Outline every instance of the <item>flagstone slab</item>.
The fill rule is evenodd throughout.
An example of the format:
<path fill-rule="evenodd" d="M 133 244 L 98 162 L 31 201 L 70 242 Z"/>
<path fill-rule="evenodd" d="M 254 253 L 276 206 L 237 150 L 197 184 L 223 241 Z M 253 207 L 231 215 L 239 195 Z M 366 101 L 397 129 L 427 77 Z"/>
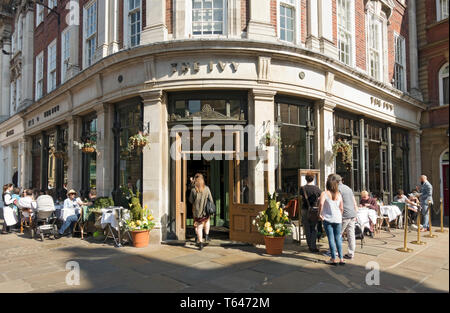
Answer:
<path fill-rule="evenodd" d="M 33 290 L 34 288 L 29 284 L 31 283 L 24 281 L 26 280 L 19 279 L 17 280 L 10 280 L 0 283 L 0 292 L 3 293 L 20 293 L 29 292 Z"/>

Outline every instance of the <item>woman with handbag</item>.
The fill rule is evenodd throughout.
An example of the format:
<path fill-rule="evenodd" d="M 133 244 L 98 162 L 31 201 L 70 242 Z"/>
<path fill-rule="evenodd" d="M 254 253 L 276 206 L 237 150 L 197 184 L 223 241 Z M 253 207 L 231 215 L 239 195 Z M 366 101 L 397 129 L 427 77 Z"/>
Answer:
<path fill-rule="evenodd" d="M 302 223 L 307 242 L 310 252 L 319 252 L 316 242 L 317 236 L 317 225 L 319 221 L 318 211 L 318 207 L 317 203 L 320 196 L 322 192 L 320 188 L 314 185 L 314 174 L 311 172 L 307 172 L 305 177 L 307 184 L 300 188 L 300 196 L 303 197 L 301 214 L 302 218 Z"/>
<path fill-rule="evenodd" d="M 343 206 L 343 201 L 338 186 L 338 180 L 335 174 L 332 174 L 328 176 L 326 184 L 326 190 L 321 195 L 319 201 L 319 212 L 320 218 L 324 221 L 323 223 L 328 239 L 331 252 L 331 259 L 325 262 L 326 264 L 335 265 L 339 264 L 344 265 L 345 263 L 342 250 L 342 235 L 341 237 Z M 336 247 L 340 261 L 339 263 L 336 259 Z"/>
<path fill-rule="evenodd" d="M 208 214 L 208 209 L 211 210 L 214 202 L 209 188 L 205 183 L 203 175 L 198 172 L 194 177 L 193 182 L 194 186 L 191 190 L 189 201 L 192 203 L 194 220 L 194 225 L 197 237 L 199 248 L 201 251 L 203 248 L 203 229 L 205 229 L 205 241 L 209 241 L 210 220 L 211 212 Z"/>

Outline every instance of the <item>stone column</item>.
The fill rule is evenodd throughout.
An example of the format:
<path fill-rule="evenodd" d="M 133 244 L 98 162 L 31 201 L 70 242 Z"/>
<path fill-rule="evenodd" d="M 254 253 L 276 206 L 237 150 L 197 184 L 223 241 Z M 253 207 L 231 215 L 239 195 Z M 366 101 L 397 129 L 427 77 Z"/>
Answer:
<path fill-rule="evenodd" d="M 6 154 L 5 175 L 5 179 L 6 183 L 12 183 L 13 169 L 13 149 L 12 144 L 8 144 L 6 147 Z"/>
<path fill-rule="evenodd" d="M 420 90 L 419 83 L 419 69 L 417 36 L 416 11 L 416 0 L 409 0 L 408 3 L 408 22 L 409 36 L 410 74 L 410 92 L 412 96 L 421 101 L 423 101 L 423 96 Z"/>
<path fill-rule="evenodd" d="M 108 55 L 109 37 L 109 31 L 110 17 L 111 19 L 110 12 L 110 7 L 109 2 L 111 1 L 105 0 L 98 0 L 97 3 L 97 49 L 95 55 L 95 60 L 100 60 Z"/>
<path fill-rule="evenodd" d="M 68 123 L 68 154 L 69 158 L 68 162 L 67 185 L 67 189 L 81 190 L 81 170 L 82 158 L 81 151 L 74 145 L 74 141 L 80 142 L 81 133 L 82 129 L 82 122 L 80 117 L 76 116 L 71 116 L 66 120 Z"/>
<path fill-rule="evenodd" d="M 409 145 L 409 161 L 410 171 L 409 169 L 410 177 L 410 189 L 415 188 L 415 186 L 419 184 L 421 172 L 421 156 L 420 137 L 423 131 L 419 130 L 413 130 L 408 133 Z"/>
<path fill-rule="evenodd" d="M 166 41 L 168 36 L 168 32 L 166 24 L 166 1 L 160 0 L 146 0 L 146 26 L 143 30 L 141 36 L 141 44 L 145 45 L 146 44 L 163 41 Z M 179 1 L 176 1 L 176 4 L 179 4 Z"/>
<path fill-rule="evenodd" d="M 333 42 L 333 31 L 332 14 L 333 16 L 332 7 L 332 0 L 318 0 L 318 32 L 319 38 L 320 52 L 331 57 L 336 58 L 338 57 L 337 48 Z"/>
<path fill-rule="evenodd" d="M 120 24 L 119 17 L 119 0 L 109 0 L 109 12 L 108 39 L 109 37 L 108 44 L 108 54 L 112 54 L 118 52 L 119 50 L 119 22 Z"/>
<path fill-rule="evenodd" d="M 22 97 L 21 103 L 17 104 L 19 108 L 23 108 L 28 106 L 33 102 L 34 80 L 33 70 L 34 68 L 34 30 L 35 24 L 34 15 L 34 11 L 29 8 L 26 13 L 24 18 L 23 33 L 22 65 L 21 92 Z"/>
<path fill-rule="evenodd" d="M 174 0 L 174 29 L 173 34 L 175 39 L 189 38 L 189 35 L 191 26 L 190 25 L 191 16 L 192 14 L 191 1 L 181 0 Z"/>
<path fill-rule="evenodd" d="M 307 7 L 307 30 L 306 47 L 311 50 L 316 51 L 320 51 L 319 37 L 319 33 L 318 8 L 318 0 L 308 0 Z"/>
<path fill-rule="evenodd" d="M 249 161 L 249 180 L 250 190 L 254 192 L 250 196 L 250 202 L 254 201 L 257 204 L 263 204 L 265 199 L 265 192 L 264 172 L 268 170 L 268 184 L 269 188 L 268 192 L 275 192 L 275 170 L 274 166 L 275 162 L 275 158 L 274 147 L 265 148 L 265 136 L 268 131 L 272 136 L 274 133 L 274 111 L 275 107 L 274 103 L 274 99 L 276 92 L 271 90 L 257 89 L 252 89 L 252 104 L 249 108 L 249 116 L 250 124 L 255 126 L 255 145 L 260 156 L 256 155 L 256 160 Z M 265 165 L 265 161 L 268 156 L 269 160 L 269 163 Z M 262 154 L 267 152 L 267 156 L 262 156 Z"/>
<path fill-rule="evenodd" d="M 66 80 L 70 79 L 74 76 L 79 72 L 81 67 L 79 63 L 79 55 L 82 51 L 82 47 L 84 46 L 79 44 L 79 32 L 80 26 L 76 25 L 71 25 L 68 30 L 70 34 L 69 33 L 70 50 L 70 54 Z"/>
<path fill-rule="evenodd" d="M 27 147 L 27 139 L 28 138 L 24 137 L 19 139 L 18 144 L 18 186 L 24 189 L 27 183 L 26 177 L 27 165 L 26 167 L 27 162 L 27 158 L 26 159 L 27 153 L 26 149 Z M 30 163 L 31 161 L 32 160 L 28 160 Z"/>
<path fill-rule="evenodd" d="M 360 149 L 360 170 L 361 186 L 361 190 L 367 190 L 366 182 L 365 153 L 365 122 L 363 118 L 360 118 L 359 122 L 360 126 L 360 145 L 359 143 Z"/>
<path fill-rule="evenodd" d="M 320 161 L 321 179 L 324 188 L 328 175 L 335 172 L 335 161 L 333 156 L 332 147 L 334 140 L 334 131 L 333 127 L 334 109 L 336 105 L 328 100 L 324 99 L 325 100 L 319 100 L 318 103 L 320 110 L 320 130 L 319 134 L 320 138 L 320 145 L 321 157 Z"/>
<path fill-rule="evenodd" d="M 244 0 L 229 0 L 228 3 L 228 15 L 227 13 L 228 19 L 228 28 L 227 33 L 228 37 L 242 38 L 241 37 L 241 1 L 246 1 Z"/>
<path fill-rule="evenodd" d="M 10 115 L 10 67 L 9 69 L 10 56 L 5 54 L 1 53 L 0 58 L 2 59 L 1 64 L 2 66 L 0 70 L 1 72 L 1 81 L 2 85 L 0 86 L 1 90 L 0 95 L 1 93 L 1 97 L 0 104 L 1 102 L 0 111 L 0 120 L 3 118 L 7 119 Z M 7 52 L 11 52 L 11 46 L 10 33 L 5 31 L 1 34 L 3 37 L 3 45 L 2 49 Z"/>
<path fill-rule="evenodd" d="M 149 133 L 150 145 L 143 149 L 143 180 L 142 184 L 143 192 L 143 206 L 147 205 L 152 212 L 155 218 L 156 224 L 155 228 L 151 231 L 151 241 L 157 243 L 166 238 L 167 232 L 166 225 L 168 224 L 169 208 L 169 167 L 170 163 L 168 142 L 167 109 L 162 90 L 154 90 L 140 94 L 143 99 L 144 107 L 143 117 L 144 127 Z M 149 130 L 145 128 L 149 126 Z"/>
<path fill-rule="evenodd" d="M 96 183 L 97 194 L 101 197 L 110 197 L 114 187 L 114 182 L 113 177 L 114 171 L 113 167 L 114 157 L 114 151 L 112 127 L 114 110 L 112 105 L 100 103 L 95 106 L 97 114 L 97 144 Z"/>
<path fill-rule="evenodd" d="M 276 36 L 277 38 L 275 27 L 271 23 L 271 11 L 270 0 L 250 0 L 250 18 L 247 30 L 247 38 L 250 39 L 265 41 L 276 41 Z"/>
<path fill-rule="evenodd" d="M 392 133 L 391 128 L 389 125 L 387 128 L 387 136 L 388 144 L 387 151 L 388 157 L 387 155 L 388 167 L 388 175 L 389 185 L 390 201 L 393 201 L 394 196 L 393 191 L 393 179 L 392 175 L 393 171 L 392 162 Z"/>

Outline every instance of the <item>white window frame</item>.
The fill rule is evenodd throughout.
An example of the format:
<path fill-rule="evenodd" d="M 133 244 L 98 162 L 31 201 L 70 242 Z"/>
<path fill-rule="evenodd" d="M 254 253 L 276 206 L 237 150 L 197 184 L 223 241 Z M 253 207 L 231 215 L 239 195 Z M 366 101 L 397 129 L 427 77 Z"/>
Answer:
<path fill-rule="evenodd" d="M 54 9 L 52 8 L 57 7 L 57 0 L 48 0 L 48 6 L 50 9 Z M 52 11 L 48 10 L 48 14 L 49 13 Z"/>
<path fill-rule="evenodd" d="M 437 22 L 448 18 L 449 16 L 449 0 L 436 0 L 436 18 Z M 443 9 L 443 4 L 445 4 L 447 9 L 446 12 L 443 12 L 442 7 Z"/>
<path fill-rule="evenodd" d="M 394 87 L 404 92 L 408 91 L 407 90 L 406 63 L 406 41 L 404 37 L 395 32 L 394 33 Z M 398 66 L 402 66 L 402 79 L 401 86 L 399 86 L 397 80 L 396 81 L 397 74 L 396 76 Z M 399 39 L 401 43 L 401 54 L 400 58 L 401 63 L 398 62 L 399 59 L 397 58 L 398 54 L 397 55 L 398 49 L 397 47 Z"/>
<path fill-rule="evenodd" d="M 44 74 L 43 76 L 44 70 L 44 55 L 43 51 L 37 55 L 36 58 L 36 70 L 35 91 L 35 99 L 36 101 L 43 97 L 43 82 Z"/>
<path fill-rule="evenodd" d="M 375 79 L 380 81 L 384 81 L 384 49 L 384 34 L 383 36 L 384 30 L 383 19 L 372 11 L 368 11 L 366 18 L 367 23 L 366 32 L 367 62 L 367 72 L 369 76 Z M 371 48 L 371 37 L 372 17 L 375 19 L 379 27 L 377 35 L 378 49 Z M 372 76 L 371 58 L 371 54 L 372 50 L 378 52 L 378 59 L 379 71 Z"/>
<path fill-rule="evenodd" d="M 36 1 L 36 27 L 37 27 L 43 22 L 44 18 L 44 7 L 38 3 Z"/>
<path fill-rule="evenodd" d="M 134 9 L 133 12 L 130 12 L 129 5 L 129 0 L 125 0 L 124 7 L 124 19 L 123 23 L 125 47 L 130 47 L 128 48 L 135 47 L 131 45 L 131 20 L 130 22 L 131 15 L 129 14 L 139 11 L 140 17 L 140 30 L 139 28 L 140 39 L 139 44 L 135 45 L 136 46 L 140 45 L 140 44 L 142 40 L 142 32 L 143 28 L 142 23 L 142 1 L 144 0 L 140 0 L 140 4 L 138 8 Z"/>
<path fill-rule="evenodd" d="M 449 63 L 446 63 L 440 68 L 438 76 L 439 86 L 439 104 L 440 106 L 449 105 L 449 103 L 444 103 L 443 84 L 444 77 L 445 78 L 449 78 L 449 71 L 446 72 L 448 73 L 444 73 L 445 68 L 448 67 L 449 67 Z"/>
<path fill-rule="evenodd" d="M 98 5 L 97 0 L 93 0 L 83 7 L 83 26 L 84 24 L 83 31 L 83 68 L 86 68 L 92 65 L 95 61 L 95 55 L 97 46 L 98 22 Z M 95 5 L 95 30 L 88 36 L 87 28 L 88 26 L 88 10 Z M 89 53 L 88 49 L 89 49 L 88 41 L 92 40 L 94 41 L 94 48 L 90 61 L 89 58 Z"/>
<path fill-rule="evenodd" d="M 47 67 L 47 93 L 49 93 L 55 89 L 56 89 L 57 81 L 57 52 L 56 39 L 48 46 L 47 51 L 47 60 L 48 58 Z"/>
<path fill-rule="evenodd" d="M 299 45 L 301 44 L 301 32 L 300 9 L 300 0 L 277 0 L 277 37 L 281 42 Z M 280 18 L 281 20 L 280 11 L 280 6 L 282 5 L 287 6 L 293 9 L 294 11 L 294 29 L 293 42 L 281 39 Z"/>
<path fill-rule="evenodd" d="M 193 11 L 194 9 L 192 5 L 192 0 L 187 0 L 186 11 L 187 12 L 189 12 L 189 19 L 190 21 L 189 26 L 190 30 L 189 32 L 194 39 L 195 37 L 200 38 L 198 37 L 206 38 L 204 37 L 211 38 L 222 38 L 228 36 L 228 0 L 222 0 L 223 2 L 223 29 L 222 34 L 194 34 L 193 22 Z"/>
<path fill-rule="evenodd" d="M 350 16 L 348 17 L 350 20 L 350 29 L 349 31 L 347 30 L 351 38 L 350 43 L 349 63 L 344 62 L 340 60 L 340 55 L 339 34 L 340 30 L 339 23 L 339 16 L 337 12 L 337 26 L 338 48 L 338 57 L 341 62 L 350 66 L 355 67 L 356 65 L 356 52 L 355 29 L 355 15 L 354 0 L 342 0 L 345 1 L 349 6 L 349 10 Z M 336 9 L 339 10 L 339 2 L 336 3 L 337 7 Z"/>
<path fill-rule="evenodd" d="M 61 34 L 61 84 L 65 82 L 67 80 L 68 72 L 68 65 L 70 62 L 70 39 L 71 41 L 70 35 L 71 37 L 70 30 L 70 26 L 68 26 Z"/>

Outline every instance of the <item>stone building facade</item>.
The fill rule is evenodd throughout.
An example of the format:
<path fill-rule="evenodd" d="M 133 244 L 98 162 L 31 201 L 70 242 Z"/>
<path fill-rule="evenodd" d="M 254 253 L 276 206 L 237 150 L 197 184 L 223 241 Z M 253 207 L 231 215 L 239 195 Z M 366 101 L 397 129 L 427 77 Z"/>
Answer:
<path fill-rule="evenodd" d="M 64 196 L 64 183 L 85 195 L 95 185 L 99 196 L 113 196 L 117 201 L 125 187 L 140 191 L 143 203 L 152 209 L 157 221 L 151 237 L 155 242 L 171 238 L 184 239 L 186 228 L 192 221 L 186 199 L 189 177 L 197 172 L 204 172 L 220 211 L 212 224 L 230 229 L 230 237 L 238 231 L 252 233 L 251 218 L 256 214 L 253 208 L 264 203 L 265 190 L 280 192 L 287 201 L 297 195 L 299 169 L 315 169 L 320 171 L 318 184 L 323 188 L 328 173 L 339 172 L 358 195 L 365 189 L 387 201 L 391 200 L 396 189 L 411 190 L 421 172 L 420 118 L 424 108 L 418 79 L 415 1 L 387 0 L 134 0 L 129 1 L 105 0 L 55 1 L 56 5 L 44 0 L 54 11 L 22 1 L 33 22 L 32 49 L 26 50 L 33 55 L 33 102 L 16 112 L 8 112 L 9 117 L 0 124 L 2 183 L 10 181 L 10 160 L 17 160 L 20 186 L 55 190 L 55 197 Z M 236 127 L 232 150 L 221 149 L 214 160 L 196 159 L 200 151 L 184 149 L 175 127 L 184 126 L 191 134 L 197 117 L 201 117 L 204 134 L 212 124 L 217 126 L 226 140 L 225 128 Z M 266 165 L 263 157 L 236 162 L 239 147 L 237 138 L 257 143 L 269 160 L 267 175 L 261 169 Z M 140 132 L 149 134 L 150 145 L 138 152 L 126 152 L 128 138 Z M 353 149 L 352 161 L 344 162 L 341 154 L 333 155 L 333 143 L 345 139 Z M 97 154 L 82 153 L 74 143 L 95 139 Z M 238 126 L 254 126 L 255 132 L 242 136 Z M 264 145 L 268 137 L 281 139 L 274 145 Z M 53 150 L 65 152 L 64 158 L 54 158 Z M 1 108 L 10 104 L 9 97 L 2 97 Z M 3 36 L 2 47 L 7 48 L 9 35 Z M 10 58 L 2 67 L 2 72 L 13 63 Z M 189 159 L 172 158 L 172 151 Z M 11 15 L 16 25 L 16 13 Z"/>
<path fill-rule="evenodd" d="M 419 53 L 419 71 L 420 85 L 427 108 L 422 114 L 421 122 L 422 162 L 422 172 L 428 176 L 433 188 L 433 198 L 436 210 L 434 214 L 438 216 L 439 202 L 442 198 L 445 216 L 448 216 L 449 204 L 449 167 L 448 163 L 449 159 L 449 39 L 448 1 L 434 0 L 418 1 L 417 10 Z"/>

